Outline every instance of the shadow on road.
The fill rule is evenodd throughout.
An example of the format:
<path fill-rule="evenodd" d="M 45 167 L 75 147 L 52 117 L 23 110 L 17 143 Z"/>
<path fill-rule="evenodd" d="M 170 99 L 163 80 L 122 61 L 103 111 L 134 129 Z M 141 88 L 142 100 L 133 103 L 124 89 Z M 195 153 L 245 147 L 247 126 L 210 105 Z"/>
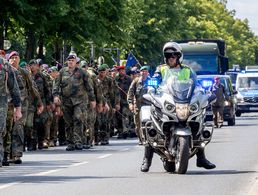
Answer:
<path fill-rule="evenodd" d="M 209 171 L 205 170 L 207 171 L 187 171 L 187 173 L 185 174 L 190 175 L 228 175 L 243 174 L 256 173 L 256 171 L 245 171 L 229 170 L 215 170 Z"/>
<path fill-rule="evenodd" d="M 1 177 L 0 184 L 13 183 L 52 183 L 50 184 L 56 183 L 60 183 L 72 181 L 77 180 L 84 180 L 88 179 L 93 180 L 93 179 L 97 180 L 102 179 L 125 179 L 132 178 L 134 177 L 112 176 L 17 176 L 15 178 L 5 177 Z"/>

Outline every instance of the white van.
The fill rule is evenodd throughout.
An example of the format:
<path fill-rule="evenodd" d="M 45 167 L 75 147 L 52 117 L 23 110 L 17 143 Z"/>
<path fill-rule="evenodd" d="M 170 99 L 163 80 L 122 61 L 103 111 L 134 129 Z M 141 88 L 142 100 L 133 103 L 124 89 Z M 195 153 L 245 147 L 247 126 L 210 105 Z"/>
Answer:
<path fill-rule="evenodd" d="M 240 73 L 237 75 L 236 84 L 236 90 L 238 91 L 237 98 L 237 103 L 236 116 L 241 116 L 242 113 L 254 112 L 258 112 L 258 72 L 252 72 L 254 73 L 249 72 L 247 73 Z"/>

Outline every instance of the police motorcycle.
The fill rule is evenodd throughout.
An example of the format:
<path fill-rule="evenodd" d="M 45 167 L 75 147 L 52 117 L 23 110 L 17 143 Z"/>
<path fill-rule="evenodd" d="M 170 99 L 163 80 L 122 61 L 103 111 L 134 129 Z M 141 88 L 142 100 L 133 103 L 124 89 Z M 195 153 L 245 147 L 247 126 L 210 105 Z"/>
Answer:
<path fill-rule="evenodd" d="M 206 94 L 202 88 L 194 83 L 192 79 L 185 81 L 181 81 L 174 77 L 168 77 L 158 86 L 158 81 L 153 78 L 148 81 L 148 85 L 150 89 L 147 94 L 144 94 L 143 97 L 149 104 L 142 106 L 140 115 L 142 124 L 142 130 L 145 142 L 145 144 L 149 144 L 160 157 L 163 162 L 165 170 L 169 172 L 175 172 L 179 174 L 184 174 L 187 172 L 189 159 L 196 154 L 199 148 L 204 148 L 211 140 L 213 132 L 213 124 L 205 122 L 206 109 L 208 105 L 216 100 L 216 96 L 210 93 Z"/>

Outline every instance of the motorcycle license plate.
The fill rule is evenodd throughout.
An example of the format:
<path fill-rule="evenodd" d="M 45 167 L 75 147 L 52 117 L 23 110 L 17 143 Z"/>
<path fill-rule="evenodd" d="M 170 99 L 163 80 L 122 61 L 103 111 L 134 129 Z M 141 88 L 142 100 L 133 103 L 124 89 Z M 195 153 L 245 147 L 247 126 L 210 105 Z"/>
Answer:
<path fill-rule="evenodd" d="M 212 111 L 208 111 L 207 110 L 206 115 L 212 115 Z"/>

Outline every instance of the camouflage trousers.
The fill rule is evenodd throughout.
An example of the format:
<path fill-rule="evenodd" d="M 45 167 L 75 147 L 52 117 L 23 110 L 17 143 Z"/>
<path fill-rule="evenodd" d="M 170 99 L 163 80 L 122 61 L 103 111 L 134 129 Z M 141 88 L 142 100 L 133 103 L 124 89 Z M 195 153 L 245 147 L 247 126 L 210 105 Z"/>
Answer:
<path fill-rule="evenodd" d="M 57 142 L 57 137 L 58 133 L 59 123 L 60 116 L 55 116 L 53 112 L 53 118 L 50 130 L 50 140 L 54 142 Z"/>
<path fill-rule="evenodd" d="M 97 115 L 97 111 L 95 109 L 91 109 L 89 104 L 88 107 L 88 113 L 91 113 L 87 115 L 87 120 L 85 125 L 84 123 L 83 140 L 84 144 L 88 144 L 91 145 L 94 139 L 95 125 Z"/>
<path fill-rule="evenodd" d="M 223 125 L 223 119 L 224 121 L 223 116 L 224 106 L 217 107 L 213 106 L 212 105 L 213 118 L 214 124 L 215 126 L 219 126 Z"/>
<path fill-rule="evenodd" d="M 100 141 L 104 140 L 108 141 L 110 136 L 110 128 L 112 121 L 112 109 L 111 104 L 108 104 L 110 108 L 111 109 L 107 112 L 97 113 L 97 119 L 95 129 L 95 139 L 97 142 Z"/>
<path fill-rule="evenodd" d="M 3 158 L 4 153 L 3 142 L 3 138 L 5 133 L 6 125 L 7 112 L 8 108 L 7 101 L 7 97 L 0 97 L 0 166 L 1 166 Z"/>
<path fill-rule="evenodd" d="M 81 103 L 76 105 L 72 105 L 72 102 L 68 101 L 63 101 L 62 104 L 62 110 L 64 114 L 63 117 L 65 122 L 66 128 L 67 140 L 69 144 L 74 144 L 78 143 L 82 144 L 83 140 L 83 128 L 85 123 L 86 125 L 87 117 L 87 103 Z"/>
<path fill-rule="evenodd" d="M 135 128 L 135 132 L 140 141 L 143 141 L 144 138 L 143 133 L 141 127 L 140 113 L 140 109 L 135 107 L 134 110 L 134 118 Z"/>
<path fill-rule="evenodd" d="M 6 134 L 4 140 L 4 152 L 10 154 L 12 155 L 10 156 L 22 157 L 24 145 L 24 128 L 26 121 L 27 117 L 28 105 L 28 100 L 24 100 L 22 103 L 22 108 L 21 106 L 22 114 L 22 118 L 15 122 L 13 122 L 13 112 L 14 108 L 12 104 L 9 104 L 8 108 L 7 123 L 6 130 Z"/>
<path fill-rule="evenodd" d="M 118 125 L 117 123 L 118 131 L 120 133 L 126 133 L 132 130 L 133 130 L 134 125 L 133 122 L 134 121 L 133 117 L 133 113 L 129 110 L 128 106 L 123 106 L 120 110 L 118 114 L 117 112 L 117 121 Z"/>

